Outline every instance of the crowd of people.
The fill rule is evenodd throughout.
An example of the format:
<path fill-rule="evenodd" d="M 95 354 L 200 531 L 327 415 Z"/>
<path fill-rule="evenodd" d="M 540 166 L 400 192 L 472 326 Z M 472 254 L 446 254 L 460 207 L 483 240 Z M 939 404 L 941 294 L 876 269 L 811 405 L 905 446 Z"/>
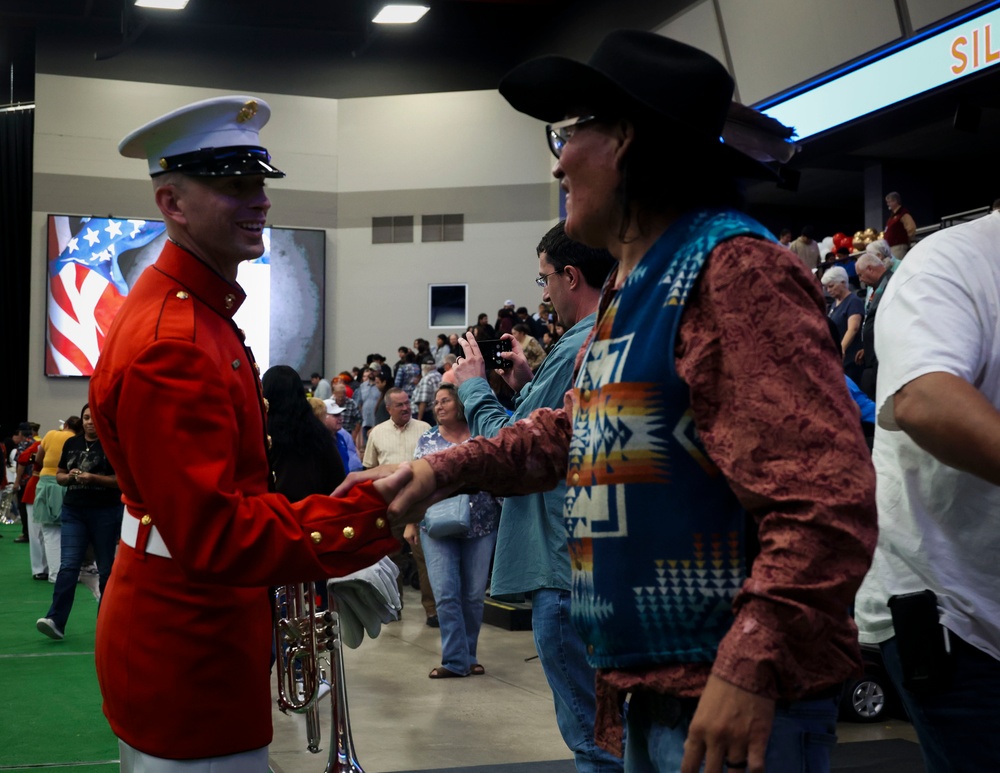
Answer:
<path fill-rule="evenodd" d="M 619 31 L 606 36 L 588 62 L 546 56 L 513 69 L 499 87 L 511 107 L 543 122 L 567 218 L 541 237 L 537 250 L 541 304 L 536 316 L 507 300 L 492 324 L 485 313 L 466 332 L 400 347 L 394 368 L 380 355 L 331 379 L 278 365 L 261 375 L 232 316 L 246 297 L 235 281 L 238 264 L 261 255 L 266 179 L 283 176 L 257 138 L 270 113 L 265 103 L 236 96 L 206 100 L 161 117 L 122 140 L 121 153 L 146 160 L 170 241 L 130 293 L 107 340 L 80 420 L 44 434 L 24 423 L 12 439 L 16 485 L 35 485 L 27 535 L 36 579 L 56 574 L 52 605 L 36 627 L 51 638 L 63 639 L 85 543 L 93 544 L 102 583 L 95 656 L 106 716 L 119 740 L 123 771 L 185 769 L 196 760 L 222 771 L 266 771 L 270 737 L 268 586 L 343 576 L 390 555 L 419 586 L 427 625 L 440 628 L 441 660 L 428 677 L 449 680 L 487 673 L 476 654 L 485 594 L 531 596 L 536 646 L 553 696 L 557 725 L 581 772 L 828 771 L 842 686 L 861 670 L 860 641 L 879 645 L 917 731 L 928 771 L 992 770 L 999 742 L 989 732 L 1000 668 L 1000 537 L 989 515 L 1000 502 L 1000 261 L 1000 213 L 940 232 L 915 245 L 916 223 L 893 191 L 883 239 L 822 250 L 808 229 L 778 238 L 740 209 L 739 178 L 772 176 L 791 133 L 762 121 L 751 155 L 723 137 L 734 83 L 722 64 L 696 48 L 647 32 Z M 428 506 L 446 503 L 457 530 L 434 537 Z M 509 342 L 500 367 L 484 358 L 480 343 L 500 337 Z M 871 453 L 861 423 L 877 424 Z"/>

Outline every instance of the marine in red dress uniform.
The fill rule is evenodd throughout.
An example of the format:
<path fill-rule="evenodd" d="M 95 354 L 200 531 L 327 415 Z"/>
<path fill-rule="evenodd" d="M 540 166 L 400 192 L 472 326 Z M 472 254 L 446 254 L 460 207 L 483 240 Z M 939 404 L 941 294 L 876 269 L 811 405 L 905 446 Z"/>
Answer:
<path fill-rule="evenodd" d="M 117 472 L 126 510 L 122 541 L 97 622 L 96 660 L 106 716 L 118 738 L 143 753 L 170 759 L 218 757 L 265 747 L 271 740 L 270 666 L 272 627 L 268 586 L 339 576 L 368 566 L 396 548 L 385 515 L 385 500 L 371 486 L 340 500 L 316 495 L 294 504 L 270 490 L 265 413 L 256 363 L 232 318 L 246 297 L 234 280 L 239 248 L 252 255 L 269 203 L 263 192 L 263 176 L 282 176 L 254 141 L 269 112 L 265 103 L 242 97 L 212 99 L 182 109 L 140 129 L 121 143 L 123 154 L 149 156 L 151 173 L 181 171 L 176 187 L 205 186 L 156 196 L 171 236 L 156 264 L 141 274 L 115 321 L 90 384 L 90 405 L 108 457 Z M 220 198 L 212 209 L 175 201 L 186 196 L 230 197 L 232 217 L 210 219 L 228 211 Z M 232 226 L 237 249 L 212 255 L 204 247 L 225 236 Z"/>

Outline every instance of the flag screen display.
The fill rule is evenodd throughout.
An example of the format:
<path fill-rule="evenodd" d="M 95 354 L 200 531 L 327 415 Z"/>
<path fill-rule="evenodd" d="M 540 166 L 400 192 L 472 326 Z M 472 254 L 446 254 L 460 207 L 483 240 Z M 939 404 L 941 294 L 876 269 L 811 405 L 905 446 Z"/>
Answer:
<path fill-rule="evenodd" d="M 166 238 L 164 223 L 153 220 L 52 215 L 48 216 L 47 263 L 47 305 L 45 375 L 54 377 L 91 376 L 113 319 L 141 272 L 156 260 Z M 324 370 L 325 231 L 266 227 L 264 234 L 265 252 L 259 259 L 241 264 L 237 280 L 248 296 L 233 321 L 245 331 L 262 373 L 272 364 L 288 364 L 304 376 Z"/>

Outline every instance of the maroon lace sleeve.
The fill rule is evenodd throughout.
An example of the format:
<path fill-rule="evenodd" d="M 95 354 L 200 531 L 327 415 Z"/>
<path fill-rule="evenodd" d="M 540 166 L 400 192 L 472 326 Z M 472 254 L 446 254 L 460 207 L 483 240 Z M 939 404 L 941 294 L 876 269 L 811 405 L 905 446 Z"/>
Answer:
<path fill-rule="evenodd" d="M 735 603 L 736 621 L 720 646 L 712 672 L 739 687 L 775 698 L 793 698 L 828 689 L 855 672 L 860 662 L 856 629 L 847 612 L 871 560 L 877 536 L 874 472 L 860 426 L 859 412 L 848 393 L 838 353 L 828 330 L 818 284 L 793 255 L 767 242 L 742 236 L 722 244 L 712 253 L 682 319 L 676 362 L 678 372 L 690 387 L 696 425 L 706 449 L 758 526 L 761 550 Z"/>
<path fill-rule="evenodd" d="M 423 457 L 432 467 L 439 487 L 461 482 L 465 491 L 487 491 L 497 496 L 513 496 L 550 490 L 566 475 L 569 443 L 572 431 L 572 422 L 564 410 L 540 409 L 533 412 L 526 418 L 501 430 L 496 437 L 489 439 L 478 437 L 443 451 Z"/>

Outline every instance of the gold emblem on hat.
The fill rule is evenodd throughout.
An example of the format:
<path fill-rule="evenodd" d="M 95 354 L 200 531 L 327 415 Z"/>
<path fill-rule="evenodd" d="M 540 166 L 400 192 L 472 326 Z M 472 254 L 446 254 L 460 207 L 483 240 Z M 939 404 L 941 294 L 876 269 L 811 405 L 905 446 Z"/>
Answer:
<path fill-rule="evenodd" d="M 246 102 L 238 114 L 236 119 L 237 123 L 242 123 L 248 121 L 254 117 L 258 110 L 258 104 L 255 100 L 251 100 Z"/>
<path fill-rule="evenodd" d="M 166 159 L 167 158 L 161 157 L 159 161 L 159 165 L 162 169 L 167 170 L 169 165 Z"/>

